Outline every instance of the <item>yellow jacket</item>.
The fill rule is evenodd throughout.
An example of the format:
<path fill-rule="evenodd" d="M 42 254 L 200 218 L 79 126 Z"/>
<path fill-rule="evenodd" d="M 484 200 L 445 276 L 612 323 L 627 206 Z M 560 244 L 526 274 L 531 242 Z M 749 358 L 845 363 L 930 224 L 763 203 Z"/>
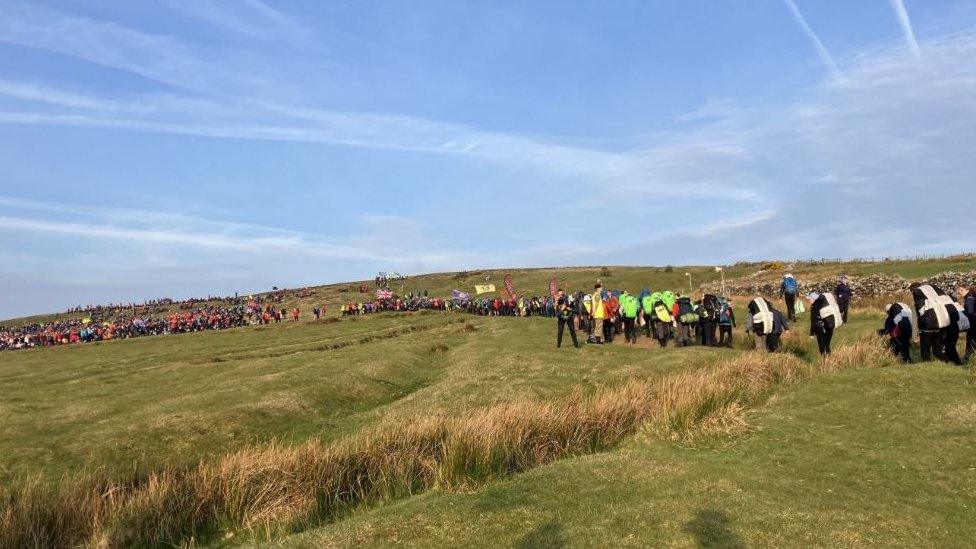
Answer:
<path fill-rule="evenodd" d="M 593 319 L 604 319 L 606 316 L 606 312 L 605 305 L 602 299 L 602 297 L 597 291 L 591 296 L 592 304 L 591 308 L 592 312 Z"/>

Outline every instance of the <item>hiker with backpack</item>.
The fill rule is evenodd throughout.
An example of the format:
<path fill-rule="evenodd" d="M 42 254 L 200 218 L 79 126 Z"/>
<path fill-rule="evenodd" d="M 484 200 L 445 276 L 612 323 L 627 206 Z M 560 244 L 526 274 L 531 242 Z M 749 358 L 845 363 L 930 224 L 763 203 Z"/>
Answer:
<path fill-rule="evenodd" d="M 654 319 L 653 314 L 653 307 L 654 303 L 651 292 L 647 288 L 643 288 L 640 295 L 639 301 L 641 312 L 644 322 L 644 327 L 648 338 L 652 338 L 652 328 Z"/>
<path fill-rule="evenodd" d="M 705 294 L 703 297 L 700 312 L 701 320 L 702 340 L 704 345 L 713 347 L 717 345 L 716 336 L 716 332 L 718 324 L 718 318 L 720 310 L 720 305 L 717 297 L 712 294 Z"/>
<path fill-rule="evenodd" d="M 889 304 L 886 308 L 887 317 L 883 328 L 878 331 L 878 335 L 887 336 L 889 341 L 889 347 L 894 355 L 899 357 L 903 363 L 912 363 L 910 354 L 911 342 L 915 330 L 915 321 L 911 307 L 903 303 L 896 302 Z"/>
<path fill-rule="evenodd" d="M 692 333 L 692 327 L 699 322 L 699 315 L 695 312 L 693 304 L 689 296 L 683 295 L 677 299 L 672 310 L 673 316 L 678 321 L 678 334 L 676 340 L 676 345 L 680 347 L 691 345 L 694 341 Z"/>
<path fill-rule="evenodd" d="M 962 364 L 954 342 L 951 348 L 947 345 L 948 341 L 957 341 L 959 334 L 959 312 L 950 296 L 940 288 L 934 285 L 913 283 L 910 287 L 915 308 L 918 313 L 918 322 L 921 358 L 923 362 L 930 361 L 933 355 L 941 361 Z"/>
<path fill-rule="evenodd" d="M 796 321 L 796 300 L 799 290 L 799 284 L 791 273 L 786 273 L 783 277 L 780 289 L 780 295 L 784 298 L 786 306 L 788 321 Z"/>
<path fill-rule="evenodd" d="M 719 336 L 719 340 L 718 345 L 724 347 L 733 348 L 733 329 L 736 325 L 735 316 L 731 299 L 719 298 L 718 326 Z"/>
<path fill-rule="evenodd" d="M 755 350 L 767 349 L 766 338 L 773 330 L 774 318 L 773 311 L 775 310 L 771 302 L 762 297 L 757 297 L 750 301 L 747 307 L 749 315 L 747 319 L 745 331 L 753 335 L 755 343 Z"/>
<path fill-rule="evenodd" d="M 810 336 L 817 339 L 819 353 L 824 357 L 831 354 L 831 342 L 835 329 L 843 325 L 843 318 L 836 297 L 831 293 L 825 292 L 821 294 L 813 293 L 807 295 L 807 299 L 811 304 L 811 323 Z"/>
<path fill-rule="evenodd" d="M 849 285 L 849 281 L 847 275 L 841 275 L 839 281 L 834 293 L 841 311 L 843 322 L 848 322 L 848 307 L 853 297 L 853 293 Z"/>
<path fill-rule="evenodd" d="M 602 323 L 603 341 L 607 343 L 612 343 L 616 330 L 616 325 L 619 309 L 619 299 L 611 293 L 604 292 L 602 296 L 605 310 L 605 316 Z"/>
<path fill-rule="evenodd" d="M 636 344 L 637 340 L 636 322 L 638 314 L 638 303 L 636 297 L 625 291 L 620 294 L 620 309 L 624 327 L 625 341 L 632 344 Z"/>
<path fill-rule="evenodd" d="M 653 336 L 662 348 L 667 346 L 668 341 L 672 338 L 672 327 L 674 319 L 672 315 L 672 311 L 665 303 L 662 293 L 658 292 L 650 295 L 651 299 L 650 327 L 649 331 L 653 330 Z"/>

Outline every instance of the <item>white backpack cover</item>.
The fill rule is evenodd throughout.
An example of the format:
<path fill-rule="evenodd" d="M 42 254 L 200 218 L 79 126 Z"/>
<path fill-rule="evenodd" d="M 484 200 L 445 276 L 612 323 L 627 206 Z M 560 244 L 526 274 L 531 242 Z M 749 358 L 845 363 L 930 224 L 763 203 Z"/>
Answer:
<path fill-rule="evenodd" d="M 834 319 L 834 327 L 837 328 L 843 325 L 843 319 L 836 297 L 830 292 L 821 294 L 827 300 L 827 305 L 820 309 L 820 316 L 822 320 L 832 316 Z"/>

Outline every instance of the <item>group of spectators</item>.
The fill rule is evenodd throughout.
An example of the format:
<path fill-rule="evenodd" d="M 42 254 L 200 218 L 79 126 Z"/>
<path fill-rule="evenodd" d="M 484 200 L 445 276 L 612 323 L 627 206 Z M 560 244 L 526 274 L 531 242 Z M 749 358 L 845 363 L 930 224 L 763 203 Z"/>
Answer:
<path fill-rule="evenodd" d="M 0 351 L 47 346 L 53 346 L 157 335 L 224 329 L 251 324 L 252 320 L 241 305 L 226 307 L 212 305 L 191 311 L 184 311 L 158 316 L 146 315 L 128 316 L 124 314 L 117 316 L 93 313 L 88 317 L 29 324 L 15 327 L 0 327 Z"/>

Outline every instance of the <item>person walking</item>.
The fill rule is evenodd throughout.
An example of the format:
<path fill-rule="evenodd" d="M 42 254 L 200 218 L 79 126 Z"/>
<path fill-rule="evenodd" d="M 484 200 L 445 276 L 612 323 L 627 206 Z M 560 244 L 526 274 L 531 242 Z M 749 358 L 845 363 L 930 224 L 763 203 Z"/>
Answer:
<path fill-rule="evenodd" d="M 623 320 L 624 328 L 625 341 L 632 344 L 636 344 L 637 340 L 637 335 L 636 324 L 638 313 L 638 305 L 636 297 L 625 291 L 620 296 L 621 315 Z"/>
<path fill-rule="evenodd" d="M 789 321 L 796 321 L 796 312 L 795 308 L 796 300 L 799 290 L 799 284 L 791 273 L 786 273 L 783 277 L 780 288 L 780 294 L 784 299 L 787 311 L 787 316 Z"/>
<path fill-rule="evenodd" d="M 561 347 L 564 329 L 568 329 L 575 348 L 579 348 L 579 345 L 574 324 L 574 310 L 569 306 L 565 297 L 559 297 L 556 305 L 557 327 L 557 348 Z"/>
<path fill-rule="evenodd" d="M 824 357 L 831 354 L 831 342 L 835 330 L 844 323 L 836 297 L 832 293 L 826 292 L 821 294 L 813 293 L 806 295 L 811 304 L 811 324 L 810 335 L 817 340 L 819 353 Z"/>
<path fill-rule="evenodd" d="M 789 331 L 789 325 L 780 311 L 773 309 L 771 311 L 773 318 L 772 330 L 766 337 L 766 350 L 771 353 L 775 352 L 779 349 L 781 337 L 786 331 Z"/>
<path fill-rule="evenodd" d="M 853 293 L 849 285 L 849 280 L 846 275 L 842 275 L 839 279 L 839 281 L 834 293 L 836 297 L 841 313 L 842 319 L 845 324 L 848 320 L 848 308 L 853 297 Z"/>
<path fill-rule="evenodd" d="M 692 333 L 692 327 L 699 322 L 699 316 L 695 311 L 694 306 L 689 296 L 682 295 L 677 300 L 672 311 L 674 317 L 678 323 L 678 334 L 676 340 L 676 345 L 680 347 L 692 345 L 694 341 Z"/>
<path fill-rule="evenodd" d="M 912 363 L 910 352 L 912 338 L 916 330 L 914 317 L 911 308 L 903 303 L 896 302 L 888 305 L 886 309 L 887 316 L 883 328 L 878 331 L 878 335 L 887 335 L 889 339 L 889 346 L 893 354 L 899 357 L 903 363 Z"/>
<path fill-rule="evenodd" d="M 774 316 L 772 312 L 774 309 L 771 303 L 763 297 L 757 297 L 750 301 L 747 307 L 749 314 L 746 325 L 746 333 L 751 333 L 754 338 L 756 350 L 767 349 L 766 339 L 767 335 L 773 331 Z"/>

